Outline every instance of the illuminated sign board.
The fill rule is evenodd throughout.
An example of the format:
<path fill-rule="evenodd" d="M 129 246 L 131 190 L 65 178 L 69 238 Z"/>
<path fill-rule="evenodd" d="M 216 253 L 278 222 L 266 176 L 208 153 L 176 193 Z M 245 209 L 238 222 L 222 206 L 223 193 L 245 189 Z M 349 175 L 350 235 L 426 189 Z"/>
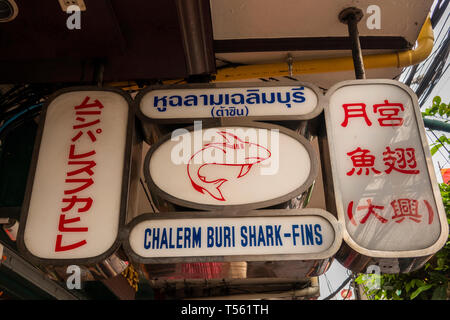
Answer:
<path fill-rule="evenodd" d="M 292 83 L 285 84 L 236 84 L 232 86 L 221 84 L 195 84 L 172 86 L 151 87 L 140 92 L 136 98 L 137 112 L 144 122 L 158 120 L 158 122 L 189 122 L 194 119 L 225 118 L 245 118 L 249 120 L 301 120 L 314 118 L 322 112 L 323 108 L 322 104 L 323 96 L 319 89 L 311 83 Z"/>
<path fill-rule="evenodd" d="M 90 87 L 81 87 L 61 90 L 51 97 L 43 110 L 30 172 L 27 189 L 21 216 L 19 246 L 25 254 L 35 261 L 44 263 L 85 262 L 90 263 L 102 261 L 116 251 L 120 244 L 118 238 L 119 230 L 124 223 L 127 205 L 131 145 L 134 128 L 134 117 L 130 98 L 119 90 Z"/>
<path fill-rule="evenodd" d="M 150 189 L 163 198 L 181 206 L 207 210 L 226 208 L 252 209 L 266 207 L 289 201 L 299 195 L 311 185 L 317 174 L 317 158 L 310 144 L 305 138 L 293 131 L 279 126 L 250 122 L 241 122 L 237 125 L 178 129 L 163 138 L 149 150 L 144 163 L 144 173 Z"/>
<path fill-rule="evenodd" d="M 335 218 L 327 212 L 321 209 L 294 209 L 290 210 L 276 210 L 242 211 L 225 216 L 220 212 L 180 212 L 160 214 L 147 214 L 139 216 L 128 225 L 127 240 L 124 245 L 125 249 L 133 260 L 142 263 L 199 262 L 216 261 L 256 261 L 279 260 L 312 260 L 325 259 L 333 256 L 340 246 L 342 239 L 341 231 Z"/>
<path fill-rule="evenodd" d="M 396 258 L 425 256 L 433 254 L 444 245 L 448 235 L 448 226 L 432 164 L 422 119 L 415 94 L 405 85 L 393 80 L 359 80 L 341 82 L 330 89 L 326 96 L 329 104 L 325 109 L 326 127 L 337 210 L 339 219 L 344 225 L 344 239 L 350 247 L 361 254 L 371 257 Z"/>

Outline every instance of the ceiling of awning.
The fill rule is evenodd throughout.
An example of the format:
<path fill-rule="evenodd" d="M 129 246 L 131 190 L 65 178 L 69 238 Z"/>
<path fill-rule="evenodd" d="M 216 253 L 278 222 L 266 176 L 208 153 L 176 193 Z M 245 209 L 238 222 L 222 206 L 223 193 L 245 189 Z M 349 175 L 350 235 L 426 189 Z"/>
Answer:
<path fill-rule="evenodd" d="M 16 1 L 20 12 L 14 20 L 0 24 L 0 83 L 57 82 L 91 82 L 95 80 L 96 71 L 99 65 L 104 66 L 103 81 L 151 81 L 182 78 L 198 79 L 202 75 L 213 75 L 218 68 L 229 62 L 236 64 L 251 64 L 283 62 L 290 53 L 295 60 L 302 60 L 351 55 L 346 26 L 339 21 L 338 16 L 343 9 L 349 7 L 359 7 L 365 15 L 358 25 L 363 53 L 379 53 L 411 49 L 432 5 L 432 1 L 388 0 L 375 2 L 380 9 L 381 29 L 368 29 L 367 20 L 373 13 L 366 11 L 373 1 L 366 0 L 191 0 L 84 0 L 86 11 L 81 12 L 81 29 L 70 30 L 66 27 L 67 13 L 62 10 L 58 0 L 36 1 Z M 353 78 L 353 72 L 330 73 L 295 77 L 307 81 L 312 80 L 325 87 L 334 82 Z M 367 77 L 393 78 L 402 71 L 396 67 L 367 71 Z"/>

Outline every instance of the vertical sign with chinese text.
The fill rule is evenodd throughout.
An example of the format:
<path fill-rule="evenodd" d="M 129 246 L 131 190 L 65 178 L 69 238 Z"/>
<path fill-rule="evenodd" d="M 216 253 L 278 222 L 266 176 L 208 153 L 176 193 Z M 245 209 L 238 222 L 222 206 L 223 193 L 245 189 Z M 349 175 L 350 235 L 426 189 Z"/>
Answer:
<path fill-rule="evenodd" d="M 448 228 L 434 172 L 431 168 L 431 161 L 417 99 L 411 90 L 399 82 L 390 80 L 359 80 L 342 82 L 331 88 L 327 94 L 329 104 L 325 109 L 326 124 L 338 216 L 345 225 L 344 238 L 351 247 L 362 254 L 375 257 L 407 257 L 422 256 L 434 253 L 444 244 L 448 233 Z"/>
<path fill-rule="evenodd" d="M 42 261 L 53 261 L 75 260 L 82 261 L 105 260 L 104 255 L 112 254 L 117 248 L 119 229 L 124 220 L 128 175 L 127 155 L 131 145 L 132 116 L 130 116 L 130 99 L 119 91 L 106 89 L 88 88 L 75 88 L 59 92 L 48 102 L 41 117 L 41 125 L 27 188 L 27 194 L 23 208 L 19 244 L 26 253 Z"/>

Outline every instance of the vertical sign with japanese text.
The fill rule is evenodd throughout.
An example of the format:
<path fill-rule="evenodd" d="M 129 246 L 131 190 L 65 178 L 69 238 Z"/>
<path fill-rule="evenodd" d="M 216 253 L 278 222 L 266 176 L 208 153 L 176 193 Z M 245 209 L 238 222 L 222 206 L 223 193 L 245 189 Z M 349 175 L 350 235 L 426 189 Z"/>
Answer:
<path fill-rule="evenodd" d="M 124 220 L 124 206 L 128 184 L 127 156 L 130 152 L 130 132 L 133 128 L 130 113 L 130 99 L 119 91 L 93 88 L 77 89 L 58 92 L 49 101 L 41 117 L 41 123 L 22 213 L 21 232 L 19 244 L 25 252 L 42 261 L 96 259 L 117 249 L 119 229 Z"/>
<path fill-rule="evenodd" d="M 448 233 L 448 229 L 438 188 L 431 161 L 420 112 L 415 95 L 408 87 L 396 81 L 390 80 L 359 80 L 341 82 L 330 89 L 327 94 L 329 104 L 325 109 L 325 115 L 337 211 L 339 218 L 345 225 L 344 238 L 349 245 L 357 251 L 368 256 L 389 257 L 410 257 L 427 255 L 435 252 L 444 244 Z"/>

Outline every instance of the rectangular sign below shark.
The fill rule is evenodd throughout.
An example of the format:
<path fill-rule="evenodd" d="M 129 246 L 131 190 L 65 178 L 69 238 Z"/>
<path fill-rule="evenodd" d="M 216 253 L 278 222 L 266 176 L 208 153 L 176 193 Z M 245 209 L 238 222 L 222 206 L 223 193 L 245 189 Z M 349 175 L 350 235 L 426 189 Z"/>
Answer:
<path fill-rule="evenodd" d="M 229 85 L 225 84 L 195 84 L 171 86 L 156 86 L 148 88 L 139 93 L 136 99 L 137 112 L 143 122 L 154 122 L 158 119 L 158 123 L 168 122 L 177 123 L 190 122 L 194 119 L 227 118 L 244 118 L 248 120 L 304 120 L 311 119 L 319 115 L 323 109 L 323 95 L 319 88 L 309 83 L 297 82 L 291 82 L 282 84 L 246 83 Z"/>
<path fill-rule="evenodd" d="M 160 214 L 146 214 L 138 217 L 129 224 L 127 232 L 125 247 L 132 260 L 142 263 L 201 262 L 222 261 L 256 261 L 279 260 L 314 260 L 330 258 L 338 249 L 342 239 L 336 220 L 332 215 L 321 209 L 311 209 L 297 210 L 276 210 L 244 211 L 225 217 L 219 212 L 183 212 Z"/>

